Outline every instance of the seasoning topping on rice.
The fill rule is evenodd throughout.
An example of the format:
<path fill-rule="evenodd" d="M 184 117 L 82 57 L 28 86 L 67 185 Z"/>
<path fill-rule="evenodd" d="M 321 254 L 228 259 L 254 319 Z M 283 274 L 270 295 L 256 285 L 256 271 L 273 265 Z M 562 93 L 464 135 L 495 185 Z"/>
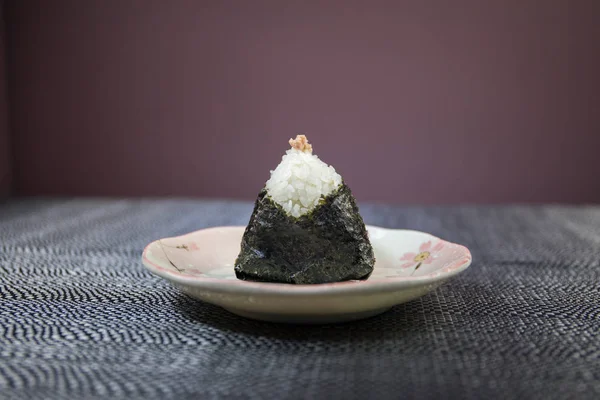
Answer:
<path fill-rule="evenodd" d="M 312 145 L 308 143 L 308 141 L 305 135 L 297 135 L 295 139 L 290 138 L 289 141 L 290 146 L 295 149 L 298 150 L 306 152 L 312 153 Z"/>

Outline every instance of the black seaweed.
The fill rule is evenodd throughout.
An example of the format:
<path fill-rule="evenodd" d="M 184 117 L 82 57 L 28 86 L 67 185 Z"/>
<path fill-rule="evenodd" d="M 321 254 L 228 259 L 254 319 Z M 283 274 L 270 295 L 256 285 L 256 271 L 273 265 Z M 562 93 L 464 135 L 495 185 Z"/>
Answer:
<path fill-rule="evenodd" d="M 243 236 L 240 253 L 235 263 L 235 272 L 238 279 L 244 280 L 298 284 L 314 284 L 365 279 L 372 273 L 375 260 L 373 250 L 369 240 L 366 228 L 350 189 L 343 183 L 337 190 L 321 200 L 320 204 L 309 213 L 298 218 L 290 216 L 268 196 L 265 188 L 259 193 L 252 216 Z"/>

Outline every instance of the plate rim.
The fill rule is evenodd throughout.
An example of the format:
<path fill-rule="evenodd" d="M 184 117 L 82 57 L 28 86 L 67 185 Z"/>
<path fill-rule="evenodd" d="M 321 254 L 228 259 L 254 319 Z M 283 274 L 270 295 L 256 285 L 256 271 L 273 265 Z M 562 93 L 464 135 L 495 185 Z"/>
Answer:
<path fill-rule="evenodd" d="M 235 225 L 237 226 L 218 226 L 201 229 L 176 236 L 162 238 L 153 241 L 146 245 L 142 253 L 142 263 L 150 272 L 177 285 L 209 290 L 215 292 L 245 294 L 252 295 L 257 294 L 282 296 L 333 295 L 345 293 L 394 291 L 432 284 L 447 280 L 465 271 L 472 264 L 472 255 L 466 246 L 444 240 L 429 233 L 417 230 L 385 228 L 373 225 L 366 225 L 367 230 L 374 228 L 378 230 L 419 233 L 458 247 L 464 253 L 464 257 L 459 260 L 460 264 L 447 267 L 432 275 L 388 277 L 384 279 L 379 279 L 359 281 L 349 281 L 319 284 L 293 284 L 234 280 L 188 275 L 184 275 L 161 266 L 151 261 L 147 256 L 149 248 L 162 240 L 183 238 L 201 232 L 226 229 L 245 230 L 245 226 Z"/>

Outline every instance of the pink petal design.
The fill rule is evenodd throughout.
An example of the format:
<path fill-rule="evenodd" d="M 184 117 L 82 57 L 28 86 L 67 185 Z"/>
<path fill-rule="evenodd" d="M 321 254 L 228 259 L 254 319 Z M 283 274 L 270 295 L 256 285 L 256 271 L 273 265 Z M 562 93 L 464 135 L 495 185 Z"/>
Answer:
<path fill-rule="evenodd" d="M 199 248 L 197 244 L 192 242 L 188 244 L 188 249 L 191 251 L 195 250 L 199 250 Z"/>
<path fill-rule="evenodd" d="M 413 261 L 416 256 L 416 253 L 405 253 L 400 260 L 401 261 Z"/>
<path fill-rule="evenodd" d="M 401 269 L 406 269 L 411 267 L 415 265 L 414 262 L 410 262 L 412 263 L 405 263 L 401 265 L 400 266 Z"/>
<path fill-rule="evenodd" d="M 422 264 L 431 264 L 435 258 L 431 256 L 426 259 L 422 261 Z"/>
<path fill-rule="evenodd" d="M 429 241 L 422 244 L 421 245 L 419 249 L 420 253 L 421 252 L 429 251 L 431 247 L 431 241 Z"/>
<path fill-rule="evenodd" d="M 439 241 L 433 248 L 432 251 L 434 252 L 438 252 L 444 248 L 444 243 L 443 241 Z"/>

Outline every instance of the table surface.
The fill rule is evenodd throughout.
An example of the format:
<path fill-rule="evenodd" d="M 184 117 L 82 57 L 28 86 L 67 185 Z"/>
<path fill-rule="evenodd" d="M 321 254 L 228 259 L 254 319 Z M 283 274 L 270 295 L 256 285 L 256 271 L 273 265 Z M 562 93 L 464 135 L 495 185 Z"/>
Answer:
<path fill-rule="evenodd" d="M 599 398 L 600 386 L 600 206 L 507 206 L 403 207 L 383 205 L 361 205 L 361 212 L 367 224 L 421 230 L 470 247 L 474 261 L 466 272 L 434 292 L 371 319 L 339 325 L 313 326 L 278 325 L 244 319 L 186 296 L 143 268 L 139 258 L 144 245 L 153 240 L 212 226 L 247 224 L 252 205 L 246 202 L 182 200 L 46 199 L 19 199 L 0 204 L 0 398 L 281 398 L 494 398 Z"/>

